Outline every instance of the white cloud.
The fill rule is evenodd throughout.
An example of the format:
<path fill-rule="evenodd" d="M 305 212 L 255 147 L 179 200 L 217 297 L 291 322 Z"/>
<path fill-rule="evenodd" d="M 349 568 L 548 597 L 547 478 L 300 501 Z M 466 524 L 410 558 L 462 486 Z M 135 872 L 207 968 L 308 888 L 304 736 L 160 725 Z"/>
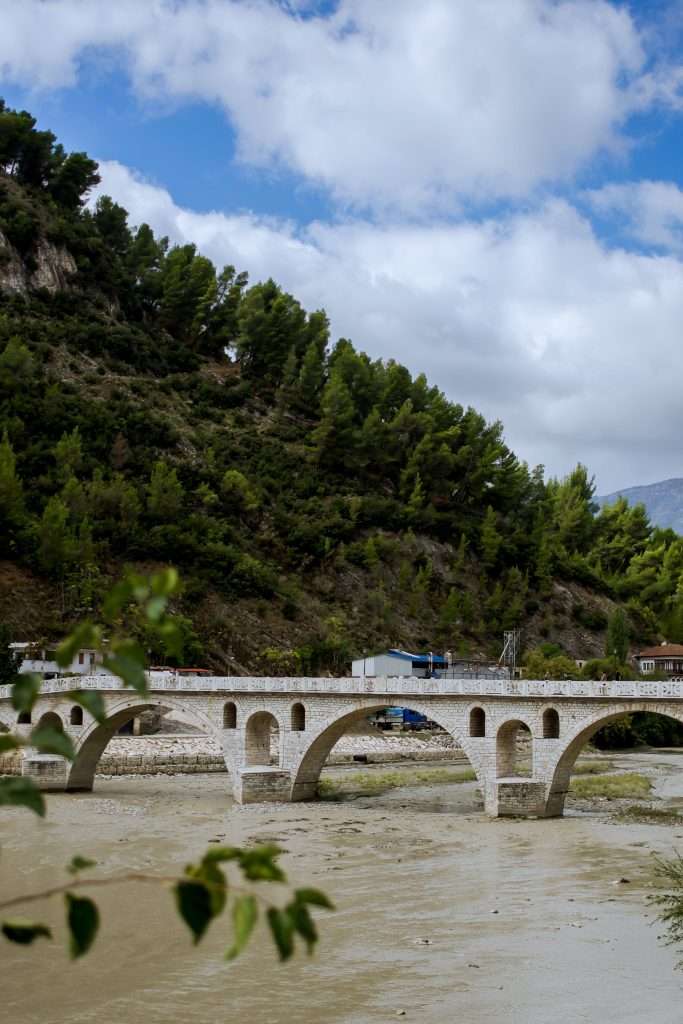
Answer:
<path fill-rule="evenodd" d="M 166 191 L 140 180 L 119 164 L 104 163 L 102 187 L 130 210 L 133 223 L 147 222 L 176 241 L 194 241 L 219 264 L 229 262 L 250 272 L 252 282 L 271 275 L 311 309 L 324 306 L 331 317 L 334 336 L 345 335 L 374 356 L 393 357 L 426 374 L 452 397 L 504 422 L 507 436 L 520 457 L 545 463 L 551 472 L 564 473 L 580 458 L 596 473 L 602 491 L 680 473 L 680 438 L 683 428 L 680 382 L 683 372 L 680 325 L 683 320 L 683 262 L 608 249 L 597 240 L 588 221 L 566 202 L 554 201 L 533 212 L 481 224 L 408 226 L 397 223 L 380 227 L 359 221 L 336 225 L 314 223 L 299 231 L 290 223 L 216 213 L 198 213 L 178 207 Z"/>
<path fill-rule="evenodd" d="M 625 143 L 618 133 L 631 108 L 678 97 L 674 72 L 649 70 L 640 37 L 626 7 L 601 0 L 343 0 L 331 15 L 299 17 L 296 4 L 280 5 L 264 0 L 117 0 L 4 0 L 0 52 L 1 76 L 43 89 L 76 83 L 81 62 L 103 51 L 123 61 L 140 96 L 200 100 L 221 104 L 236 127 L 240 157 L 255 164 L 283 163 L 310 181 L 328 188 L 340 201 L 386 209 L 456 206 L 460 197 L 522 196 L 541 182 L 570 179 L 596 153 Z"/>
<path fill-rule="evenodd" d="M 621 218 L 629 234 L 674 255 L 654 256 L 608 248 L 596 238 L 588 220 L 565 201 L 538 202 L 543 184 L 569 181 L 599 153 L 628 148 L 628 116 L 661 105 L 682 108 L 683 69 L 656 59 L 663 46 L 651 31 L 637 28 L 625 3 L 593 0 L 340 0 L 333 13 L 318 14 L 313 0 L 0 0 L 0 78 L 47 90 L 79 84 L 84 68 L 121 66 L 139 98 L 168 102 L 205 101 L 224 108 L 235 130 L 240 158 L 255 165 L 285 166 L 356 211 L 371 206 L 380 223 L 359 220 L 302 226 L 252 215 L 202 214 L 178 207 L 168 193 L 115 163 L 103 164 L 103 187 L 142 220 L 178 241 L 193 241 L 219 265 L 228 261 L 257 279 L 272 275 L 311 308 L 326 307 L 336 335 L 346 335 L 376 356 L 396 357 L 442 386 L 450 396 L 504 421 L 510 441 L 522 456 L 563 473 L 579 458 L 597 471 L 602 490 L 681 473 L 678 442 L 683 422 L 679 393 L 683 356 L 678 334 L 683 312 L 683 193 L 670 183 L 612 185 L 587 195 L 594 209 Z M 507 213 L 483 223 L 432 219 L 444 211 L 462 216 L 468 203 L 508 197 L 529 203 L 525 213 Z"/>
<path fill-rule="evenodd" d="M 683 254 L 683 191 L 673 183 L 660 181 L 640 181 L 621 184 L 609 184 L 600 189 L 587 192 L 586 197 L 592 208 L 602 215 L 615 218 L 626 234 L 645 244 Z"/>

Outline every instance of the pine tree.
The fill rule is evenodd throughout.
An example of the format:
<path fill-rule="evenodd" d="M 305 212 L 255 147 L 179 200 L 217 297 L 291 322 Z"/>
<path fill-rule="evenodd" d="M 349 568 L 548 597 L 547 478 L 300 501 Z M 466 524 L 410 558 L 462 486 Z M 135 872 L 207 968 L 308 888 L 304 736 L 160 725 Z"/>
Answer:
<path fill-rule="evenodd" d="M 314 339 L 307 348 L 302 362 L 297 384 L 297 391 L 299 402 L 304 410 L 314 413 L 318 409 L 324 378 L 324 350 L 321 351 L 319 342 Z"/>
<path fill-rule="evenodd" d="M 453 564 L 453 573 L 459 575 L 463 570 L 465 565 L 467 542 L 467 537 L 463 531 L 460 536 L 460 539 Z"/>
<path fill-rule="evenodd" d="M 38 550 L 38 558 L 40 566 L 47 574 L 56 578 L 62 578 L 67 567 L 74 559 L 74 537 L 69 524 L 69 511 L 59 496 L 53 496 L 48 500 L 37 528 Z"/>
<path fill-rule="evenodd" d="M 380 563 L 380 559 L 374 539 L 371 536 L 366 542 L 363 549 L 363 559 L 366 567 L 372 571 L 376 570 Z"/>
<path fill-rule="evenodd" d="M 486 601 L 487 630 L 494 633 L 498 632 L 501 627 L 501 618 L 503 611 L 505 600 L 502 585 L 497 582 L 492 593 Z"/>
<path fill-rule="evenodd" d="M 11 636 L 8 626 L 4 623 L 0 623 L 0 685 L 6 685 L 13 682 L 17 674 L 22 661 L 22 655 L 14 651 L 10 648 Z"/>
<path fill-rule="evenodd" d="M 507 575 L 504 591 L 504 600 L 500 618 L 501 625 L 504 630 L 513 629 L 519 627 L 523 619 L 524 607 L 528 589 L 528 578 L 526 574 L 523 575 L 517 567 L 512 567 Z"/>
<path fill-rule="evenodd" d="M 617 607 L 610 616 L 608 622 L 605 645 L 605 655 L 614 659 L 619 664 L 624 664 L 627 659 L 629 648 L 629 631 L 627 618 L 623 608 Z"/>
<path fill-rule="evenodd" d="M 464 626 L 469 627 L 473 624 L 475 617 L 475 609 L 473 600 L 469 592 L 465 590 L 462 594 L 461 599 L 461 617 Z"/>
<path fill-rule="evenodd" d="M 152 518 L 161 522 L 171 522 L 180 512 L 183 504 L 184 492 L 182 485 L 178 479 L 176 470 L 171 468 L 164 462 L 159 460 L 154 465 L 147 491 L 147 510 Z"/>
<path fill-rule="evenodd" d="M 339 374 L 333 371 L 325 387 L 321 403 L 321 421 L 310 437 L 314 446 L 314 453 L 319 462 L 324 462 L 333 467 L 347 466 L 351 460 L 350 456 L 354 443 L 354 422 L 356 413 L 353 401 L 347 387 Z"/>
<path fill-rule="evenodd" d="M 290 351 L 294 347 L 298 357 L 307 328 L 306 315 L 300 304 L 290 295 L 282 291 L 272 279 L 249 288 L 240 302 L 238 316 L 238 328 L 235 345 L 243 377 L 271 387 L 280 383 Z"/>
<path fill-rule="evenodd" d="M 25 523 L 26 517 L 22 483 L 16 471 L 16 457 L 5 430 L 0 447 L 0 551 L 7 556 L 12 550 L 16 541 L 16 534 Z"/>
<path fill-rule="evenodd" d="M 409 499 L 406 506 L 406 513 L 408 520 L 414 523 L 419 520 L 425 504 L 425 493 L 421 478 L 419 471 L 415 476 L 415 482 Z"/>
<path fill-rule="evenodd" d="M 83 459 L 82 446 L 79 428 L 75 427 L 73 431 L 63 434 L 55 447 L 55 460 L 57 465 L 58 477 L 62 483 L 71 477 L 77 474 L 82 465 Z"/>
<path fill-rule="evenodd" d="M 447 599 L 443 605 L 439 617 L 439 629 L 442 635 L 452 635 L 455 627 L 459 624 L 461 612 L 461 599 L 460 594 L 455 588 L 451 588 Z"/>
<path fill-rule="evenodd" d="M 497 518 L 493 509 L 489 504 L 481 529 L 480 538 L 482 553 L 482 563 L 486 569 L 490 569 L 495 565 L 502 542 L 502 537 L 497 528 Z"/>
<path fill-rule="evenodd" d="M 236 469 L 230 469 L 225 472 L 221 482 L 221 493 L 227 504 L 230 511 L 239 513 L 256 511 L 259 506 L 259 498 L 246 476 Z"/>

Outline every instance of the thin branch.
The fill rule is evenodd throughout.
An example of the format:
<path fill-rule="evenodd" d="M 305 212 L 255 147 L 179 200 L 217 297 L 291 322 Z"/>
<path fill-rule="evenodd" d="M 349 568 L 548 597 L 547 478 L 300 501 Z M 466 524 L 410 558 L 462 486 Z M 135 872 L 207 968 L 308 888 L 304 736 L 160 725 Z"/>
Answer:
<path fill-rule="evenodd" d="M 152 882 L 162 884 L 175 884 L 181 880 L 179 877 L 169 877 L 149 875 L 138 873 L 131 873 L 121 876 L 106 878 L 77 878 L 67 883 L 38 892 L 24 895 L 0 902 L 0 911 L 22 904 L 50 898 L 75 889 L 93 886 L 101 887 L 124 882 Z"/>
<path fill-rule="evenodd" d="M 244 894 L 249 893 L 265 905 L 270 905 L 264 897 L 257 893 L 227 884 L 223 886 L 209 883 L 208 881 L 193 879 L 187 875 L 181 876 L 162 876 L 134 872 L 114 877 L 102 878 L 76 878 L 67 883 L 34 893 L 24 895 L 0 902 L 0 912 L 13 907 L 50 898 L 76 889 L 92 887 L 102 887 L 131 882 L 154 883 L 164 885 L 175 885 L 181 882 L 196 882 L 203 885 L 208 889 L 228 893 Z"/>

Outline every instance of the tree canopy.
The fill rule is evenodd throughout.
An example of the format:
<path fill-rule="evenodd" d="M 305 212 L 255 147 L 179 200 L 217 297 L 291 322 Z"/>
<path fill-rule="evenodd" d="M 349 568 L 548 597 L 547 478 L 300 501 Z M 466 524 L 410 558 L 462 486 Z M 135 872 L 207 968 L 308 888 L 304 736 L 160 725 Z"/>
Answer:
<path fill-rule="evenodd" d="M 39 242 L 66 247 L 78 269 L 64 290 L 16 296 L 2 290 L 2 250 L 0 264 L 0 554 L 59 584 L 76 610 L 86 581 L 105 580 L 125 562 L 176 562 L 188 581 L 188 613 L 213 590 L 230 602 L 269 598 L 301 639 L 298 655 L 304 668 L 324 665 L 330 649 L 329 615 L 346 619 L 345 651 L 395 642 L 499 650 L 499 631 L 534 623 L 549 632 L 563 616 L 547 601 L 556 580 L 568 581 L 623 608 L 630 640 L 683 639 L 683 537 L 652 527 L 643 508 L 620 501 L 598 510 L 590 471 L 580 464 L 563 480 L 545 480 L 542 466 L 531 469 L 507 446 L 502 428 L 392 360 L 375 360 L 348 339 L 333 340 L 325 311 L 310 312 L 273 280 L 251 284 L 234 266 L 217 267 L 192 244 L 173 245 L 145 224 L 131 226 L 125 209 L 108 197 L 83 205 L 98 177 L 96 164 L 81 153 L 66 155 L 51 132 L 39 130 L 31 114 L 9 110 L 0 100 L 0 230 L 30 270 Z M 579 601 L 570 614 L 590 632 L 604 633 L 606 613 Z M 314 590 L 317 612 L 309 627 L 299 611 Z M 348 580 L 360 571 L 364 582 L 352 592 Z"/>

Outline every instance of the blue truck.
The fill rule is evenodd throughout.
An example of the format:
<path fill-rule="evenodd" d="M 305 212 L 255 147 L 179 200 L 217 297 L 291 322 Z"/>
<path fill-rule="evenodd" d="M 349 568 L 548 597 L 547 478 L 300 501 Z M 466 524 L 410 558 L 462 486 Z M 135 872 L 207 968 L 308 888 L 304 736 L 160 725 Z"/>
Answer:
<path fill-rule="evenodd" d="M 427 727 L 428 723 L 426 716 L 407 708 L 397 707 L 388 707 L 374 716 L 375 724 L 381 729 L 388 730 L 393 728 L 408 727 L 412 729 L 421 729 Z"/>

